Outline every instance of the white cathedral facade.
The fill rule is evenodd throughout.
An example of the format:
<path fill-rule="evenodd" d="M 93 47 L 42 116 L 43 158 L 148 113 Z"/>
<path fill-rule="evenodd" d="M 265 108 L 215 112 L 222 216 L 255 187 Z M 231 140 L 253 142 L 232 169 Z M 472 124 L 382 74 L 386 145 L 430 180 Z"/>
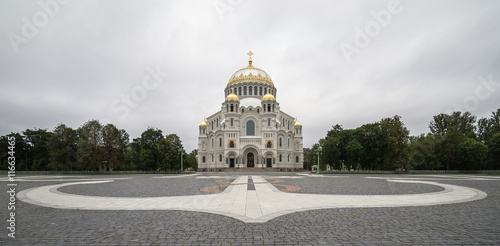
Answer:
<path fill-rule="evenodd" d="M 224 91 L 225 99 L 219 111 L 206 118 L 199 126 L 198 159 L 198 171 L 232 168 L 252 168 L 297 169 L 303 168 L 303 150 L 302 127 L 301 123 L 286 113 L 280 110 L 280 106 L 276 99 L 277 91 L 271 78 L 265 71 L 252 65 L 252 52 L 249 52 L 249 65 L 236 71 L 230 78 Z"/>

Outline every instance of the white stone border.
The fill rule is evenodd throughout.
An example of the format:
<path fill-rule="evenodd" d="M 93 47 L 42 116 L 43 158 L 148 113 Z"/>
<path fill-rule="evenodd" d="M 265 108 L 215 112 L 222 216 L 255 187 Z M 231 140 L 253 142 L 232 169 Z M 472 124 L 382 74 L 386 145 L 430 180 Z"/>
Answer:
<path fill-rule="evenodd" d="M 282 215 L 296 212 L 319 209 L 340 208 L 408 207 L 438 205 L 468 202 L 485 198 L 487 194 L 483 191 L 467 187 L 427 181 L 411 180 L 387 180 L 388 182 L 415 183 L 434 185 L 444 187 L 443 191 L 429 193 L 394 195 L 336 195 L 292 193 L 281 192 L 271 184 L 266 182 L 261 176 L 252 176 L 256 190 L 246 190 L 249 176 L 241 175 L 223 192 L 218 194 L 162 197 L 103 197 L 68 194 L 57 191 L 58 188 L 71 185 L 108 183 L 114 180 L 106 180 L 82 182 L 76 182 L 38 187 L 20 191 L 17 196 L 20 201 L 46 207 L 66 209 L 97 210 L 180 210 L 212 213 L 231 217 L 247 223 L 263 223 Z"/>

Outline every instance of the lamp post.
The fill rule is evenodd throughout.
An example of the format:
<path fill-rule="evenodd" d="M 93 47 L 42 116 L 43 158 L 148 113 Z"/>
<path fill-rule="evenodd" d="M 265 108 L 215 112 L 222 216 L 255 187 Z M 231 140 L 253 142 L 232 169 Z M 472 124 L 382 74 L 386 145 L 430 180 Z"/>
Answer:
<path fill-rule="evenodd" d="M 320 158 L 320 154 L 322 150 L 321 146 L 320 148 L 319 146 L 318 149 L 316 151 L 318 155 L 318 156 L 317 172 L 315 173 L 319 174 L 320 172 L 320 164 L 319 162 Z"/>
<path fill-rule="evenodd" d="M 182 148 L 177 151 L 179 152 L 181 159 L 181 173 L 185 172 L 183 170 L 183 157 L 184 149 Z"/>

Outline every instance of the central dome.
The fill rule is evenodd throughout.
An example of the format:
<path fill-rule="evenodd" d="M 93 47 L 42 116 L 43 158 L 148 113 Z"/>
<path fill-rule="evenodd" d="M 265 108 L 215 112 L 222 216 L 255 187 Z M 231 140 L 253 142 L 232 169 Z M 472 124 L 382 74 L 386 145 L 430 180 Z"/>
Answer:
<path fill-rule="evenodd" d="M 260 82 L 268 84 L 272 86 L 274 86 L 272 80 L 268 74 L 263 70 L 252 65 L 252 60 L 250 56 L 248 67 L 242 68 L 236 71 L 231 77 L 228 82 L 227 86 L 242 82 Z"/>

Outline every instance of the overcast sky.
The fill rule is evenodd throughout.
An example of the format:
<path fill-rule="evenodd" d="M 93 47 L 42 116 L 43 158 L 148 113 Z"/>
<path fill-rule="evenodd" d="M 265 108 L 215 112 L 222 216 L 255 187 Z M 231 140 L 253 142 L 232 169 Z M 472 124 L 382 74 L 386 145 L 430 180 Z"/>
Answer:
<path fill-rule="evenodd" d="M 61 122 L 75 129 L 90 119 L 97 119 L 104 123 L 112 123 L 135 138 L 150 126 L 160 128 L 164 134 L 177 133 L 188 151 L 197 148 L 198 126 L 203 119 L 219 110 L 224 99 L 224 89 L 231 75 L 248 64 L 248 50 L 254 52 L 253 65 L 266 71 L 272 78 L 278 93 L 277 100 L 284 112 L 297 117 L 303 123 L 304 147 L 309 147 L 323 137 L 333 125 L 339 124 L 346 128 L 353 128 L 399 114 L 413 136 L 428 132 L 428 125 L 434 115 L 455 110 L 468 110 L 479 118 L 490 116 L 500 105 L 500 1 L 291 1 L 202 0 L 198 1 L 80 1 L 58 2 L 54 0 L 26 1 L 0 1 L 0 135 L 36 128 L 52 130 Z"/>

